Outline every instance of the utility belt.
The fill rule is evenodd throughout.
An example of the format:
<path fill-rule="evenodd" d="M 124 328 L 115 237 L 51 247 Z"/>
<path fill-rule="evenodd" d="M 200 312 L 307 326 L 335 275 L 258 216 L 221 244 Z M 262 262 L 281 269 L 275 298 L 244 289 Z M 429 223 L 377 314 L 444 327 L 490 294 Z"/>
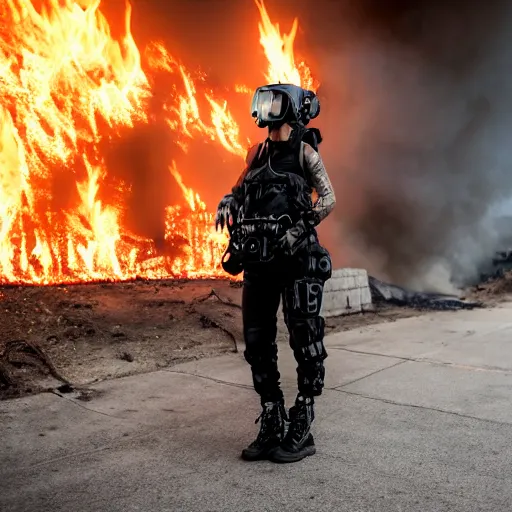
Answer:
<path fill-rule="evenodd" d="M 278 246 L 278 242 L 295 223 L 291 216 L 286 214 L 276 218 L 248 218 L 243 220 L 239 227 L 239 244 L 242 254 L 243 261 L 247 263 L 266 263 L 272 261 L 275 257 L 279 250 Z"/>
<path fill-rule="evenodd" d="M 247 218 L 228 229 L 230 234 L 230 241 L 221 261 L 223 269 L 228 273 L 235 276 L 241 273 L 247 265 L 252 266 L 264 266 L 273 261 L 279 253 L 279 240 L 283 237 L 287 230 L 294 225 L 294 219 L 289 215 L 285 214 L 277 218 L 272 217 L 264 218 Z"/>
<path fill-rule="evenodd" d="M 273 231 L 264 231 L 269 226 L 249 224 L 250 228 L 242 238 L 240 246 L 242 250 L 243 265 L 260 268 L 273 261 L 275 257 L 279 255 L 278 241 L 293 224 L 289 216 L 286 221 L 282 218 L 277 220 Z M 332 277 L 332 261 L 328 250 L 320 244 L 315 229 L 304 234 L 303 249 L 297 252 L 293 264 L 294 268 L 305 278 L 324 283 Z"/>
<path fill-rule="evenodd" d="M 276 219 L 266 218 L 245 219 L 232 230 L 229 245 L 223 257 L 222 262 L 223 270 L 232 275 L 237 275 L 249 266 L 252 270 L 259 269 L 263 272 L 281 253 L 279 241 L 290 228 L 298 222 L 288 215 L 284 215 Z M 316 231 L 312 229 L 311 233 L 305 233 L 305 248 L 297 253 L 294 263 L 298 273 L 307 278 L 318 280 L 323 283 L 332 276 L 332 264 L 329 252 L 319 243 Z"/>

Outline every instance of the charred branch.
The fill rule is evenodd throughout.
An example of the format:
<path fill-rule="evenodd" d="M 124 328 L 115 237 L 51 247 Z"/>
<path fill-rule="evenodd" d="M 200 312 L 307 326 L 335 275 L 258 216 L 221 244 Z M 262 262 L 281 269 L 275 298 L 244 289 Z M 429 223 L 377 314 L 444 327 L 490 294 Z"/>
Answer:
<path fill-rule="evenodd" d="M 3 352 L 0 355 L 0 378 L 6 387 L 14 386 L 14 381 L 6 365 L 32 365 L 36 363 L 42 364 L 49 372 L 52 377 L 66 384 L 70 384 L 68 380 L 62 376 L 56 368 L 49 356 L 35 343 L 24 340 L 14 340 L 6 342 Z"/>
<path fill-rule="evenodd" d="M 193 303 L 200 303 L 205 301 L 212 297 L 215 298 L 223 304 L 229 306 L 239 309 L 241 309 L 241 305 L 237 304 L 233 302 L 228 298 L 224 299 L 212 288 L 209 294 L 197 298 L 193 300 Z"/>

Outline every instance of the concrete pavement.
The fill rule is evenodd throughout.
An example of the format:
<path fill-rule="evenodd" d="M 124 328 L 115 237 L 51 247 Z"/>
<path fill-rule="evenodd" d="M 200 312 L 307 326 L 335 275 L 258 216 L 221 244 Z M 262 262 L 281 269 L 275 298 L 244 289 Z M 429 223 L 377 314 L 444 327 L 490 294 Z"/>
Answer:
<path fill-rule="evenodd" d="M 0 511 L 5 512 L 178 512 L 327 511 L 346 512 L 477 512 L 510 512 L 512 502 L 512 303 L 488 310 L 437 313 L 332 335 L 327 340 L 327 389 L 318 402 L 314 429 L 318 455 L 293 465 L 275 465 L 269 462 L 245 463 L 238 458 L 241 448 L 252 440 L 257 430 L 258 400 L 252 390 L 248 368 L 240 353 L 186 364 L 163 371 L 96 384 L 97 395 L 88 402 L 47 394 L 0 403 Z M 290 401 L 295 396 L 295 368 L 290 350 L 284 345 L 280 352 L 284 386 Z"/>

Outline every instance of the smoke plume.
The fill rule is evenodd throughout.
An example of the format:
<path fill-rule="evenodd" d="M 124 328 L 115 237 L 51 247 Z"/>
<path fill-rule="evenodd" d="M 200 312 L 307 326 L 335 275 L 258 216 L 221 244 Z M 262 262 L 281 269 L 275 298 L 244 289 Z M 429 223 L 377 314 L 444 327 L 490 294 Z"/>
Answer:
<path fill-rule="evenodd" d="M 326 237 L 338 263 L 363 266 L 379 277 L 420 289 L 446 291 L 475 277 L 482 262 L 491 256 L 503 234 L 496 227 L 494 210 L 501 201 L 512 196 L 512 145 L 509 139 L 512 131 L 511 64 L 511 38 L 510 7 L 504 2 L 380 2 L 357 2 L 357 9 L 347 5 L 333 30 L 344 37 L 334 39 L 330 29 L 330 51 L 313 48 L 320 64 L 322 111 L 320 125 L 324 134 L 323 155 L 337 193 L 337 206 Z"/>

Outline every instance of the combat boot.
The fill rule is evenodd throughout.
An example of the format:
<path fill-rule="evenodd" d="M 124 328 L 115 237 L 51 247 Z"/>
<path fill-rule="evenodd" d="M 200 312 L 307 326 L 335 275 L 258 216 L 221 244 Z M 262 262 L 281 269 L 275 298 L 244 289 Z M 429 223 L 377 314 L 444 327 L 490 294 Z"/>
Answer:
<path fill-rule="evenodd" d="M 310 431 L 312 423 L 314 419 L 314 400 L 310 397 L 304 397 L 299 395 L 294 406 L 290 410 L 290 422 L 288 430 L 282 442 L 278 448 L 272 451 L 271 456 L 271 461 L 282 463 L 296 462 L 316 453 L 316 449 L 313 437 Z"/>
<path fill-rule="evenodd" d="M 257 418 L 256 422 L 261 421 L 259 433 L 255 441 L 242 451 L 242 459 L 249 461 L 268 459 L 272 451 L 278 447 L 284 438 L 287 416 L 285 407 L 283 402 L 268 402 L 263 405 L 263 409 L 261 415 Z"/>

